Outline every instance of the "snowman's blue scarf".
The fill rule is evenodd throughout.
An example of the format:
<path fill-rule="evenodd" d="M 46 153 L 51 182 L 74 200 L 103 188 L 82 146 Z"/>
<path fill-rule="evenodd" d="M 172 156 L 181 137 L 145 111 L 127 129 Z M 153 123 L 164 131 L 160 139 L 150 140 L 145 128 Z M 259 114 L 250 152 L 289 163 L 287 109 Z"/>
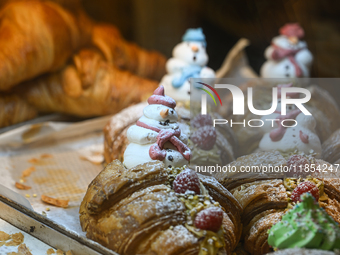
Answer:
<path fill-rule="evenodd" d="M 187 80 L 190 78 L 200 78 L 200 74 L 202 67 L 198 66 L 186 66 L 188 67 L 183 67 L 180 74 L 175 74 L 172 81 L 172 85 L 174 88 L 178 88 L 182 86 L 186 80 Z"/>

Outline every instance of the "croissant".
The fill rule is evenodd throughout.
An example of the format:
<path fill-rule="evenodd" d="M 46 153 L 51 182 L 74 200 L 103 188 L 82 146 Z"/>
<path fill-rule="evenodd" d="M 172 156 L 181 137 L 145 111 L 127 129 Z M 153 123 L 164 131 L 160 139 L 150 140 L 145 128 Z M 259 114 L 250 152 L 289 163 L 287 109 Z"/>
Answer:
<path fill-rule="evenodd" d="M 0 93 L 0 128 L 8 126 L 15 124 L 35 118 L 37 115 L 37 111 L 29 105 L 22 99 L 19 96 L 11 94 L 9 95 L 1 95 Z"/>
<path fill-rule="evenodd" d="M 43 76 L 21 85 L 18 91 L 25 99 L 25 100 L 40 112 L 59 112 L 83 117 L 87 117 L 105 115 L 115 113 L 131 104 L 139 102 L 152 92 L 158 85 L 156 82 L 138 77 L 128 72 L 119 70 L 104 60 L 100 52 L 94 49 L 83 49 L 77 54 L 73 56 L 72 62 L 65 66 L 61 71 Z"/>
<path fill-rule="evenodd" d="M 322 142 L 326 140 L 334 131 L 340 128 L 340 111 L 335 100 L 333 98 L 328 92 L 320 87 L 313 85 L 306 88 L 311 92 L 311 98 L 309 102 L 305 104 L 307 109 L 309 110 L 316 121 L 316 132 L 321 141 Z M 254 128 L 247 126 L 243 127 L 242 125 L 234 125 L 233 129 L 239 141 L 239 155 L 246 155 L 252 153 L 257 149 L 263 134 L 259 128 Z M 248 87 L 253 87 L 253 97 L 254 107 L 259 110 L 270 109 L 272 102 L 272 85 L 264 82 L 260 80 L 261 81 L 253 81 L 240 85 L 241 90 L 247 95 L 246 91 Z M 247 123 L 251 119 L 259 119 L 260 117 L 250 112 L 246 106 L 245 109 L 245 115 L 232 115 L 232 102 L 231 93 L 225 99 L 228 103 L 221 107 L 220 114 L 228 119 L 232 119 L 236 122 L 241 122 L 245 119 Z M 247 100 L 246 95 L 244 100 Z"/>
<path fill-rule="evenodd" d="M 98 24 L 94 26 L 92 36 L 92 43 L 102 51 L 107 61 L 120 69 L 129 71 L 139 76 L 150 79 L 159 80 L 162 78 L 165 73 L 166 58 L 162 55 L 154 51 L 148 51 L 141 48 L 135 44 L 125 41 L 116 27 L 109 24 Z"/>
<path fill-rule="evenodd" d="M 337 129 L 322 145 L 322 158 L 327 161 L 331 163 L 340 163 L 340 158 L 339 149 L 338 149 L 340 146 L 340 129 Z"/>
<path fill-rule="evenodd" d="M 290 194 L 287 182 L 282 178 L 278 178 L 274 175 L 248 174 L 241 176 L 237 176 L 238 174 L 231 175 L 222 172 L 212 175 L 226 188 L 227 188 L 240 203 L 243 209 L 242 216 L 241 216 L 243 227 L 241 240 L 243 240 L 245 250 L 252 254 L 261 255 L 272 251 L 267 241 L 268 237 L 268 230 L 275 224 L 280 221 L 282 216 L 289 207 L 289 198 Z M 340 182 L 338 178 L 318 178 L 319 182 L 323 185 L 324 195 L 320 196 L 319 203 L 325 210 L 336 222 L 340 223 Z M 277 152 L 260 152 L 241 157 L 229 164 L 236 167 L 238 172 L 241 166 L 286 166 L 287 160 Z M 321 160 L 316 160 L 320 165 L 327 164 L 330 168 L 331 165 Z"/>
<path fill-rule="evenodd" d="M 186 206 L 181 197 L 185 196 L 174 192 L 169 184 L 171 174 L 160 161 L 151 161 L 127 170 L 120 161 L 115 160 L 106 167 L 90 184 L 79 210 L 82 229 L 87 232 L 87 237 L 96 241 L 120 254 L 199 254 L 200 244 L 204 248 L 208 245 L 203 241 L 205 233 L 201 239 L 197 237 L 188 226 L 188 215 L 186 211 Z M 223 209 L 223 237 L 225 244 L 225 253 L 230 254 L 237 244 L 241 233 L 240 216 L 241 207 L 234 197 L 213 178 L 200 176 L 202 184 L 210 195 L 209 200 L 218 202 Z M 205 196 L 207 200 L 209 196 Z"/>
<path fill-rule="evenodd" d="M 91 23 L 83 13 L 77 17 L 72 14 L 53 2 L 29 0 L 27 1 L 12 1 L 6 4 L 0 12 L 0 90 L 7 90 L 19 83 L 32 78 L 44 73 L 54 71 L 60 69 L 74 52 L 82 46 L 90 42 L 91 36 Z"/>

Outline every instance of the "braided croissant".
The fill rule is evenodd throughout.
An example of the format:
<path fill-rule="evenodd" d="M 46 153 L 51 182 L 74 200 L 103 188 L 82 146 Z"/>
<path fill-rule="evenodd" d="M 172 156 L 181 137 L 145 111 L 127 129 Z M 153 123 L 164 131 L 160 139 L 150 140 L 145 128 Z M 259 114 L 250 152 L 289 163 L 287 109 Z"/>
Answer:
<path fill-rule="evenodd" d="M 159 53 L 152 51 L 148 51 L 141 48 L 135 44 L 125 41 L 116 27 L 109 24 L 98 24 L 93 27 L 92 43 L 102 51 L 107 61 L 120 69 L 129 71 L 139 76 L 150 79 L 159 80 L 162 78 L 165 73 L 166 58 Z"/>
<path fill-rule="evenodd" d="M 16 95 L 0 95 L 0 128 L 8 126 L 25 121 L 35 118 L 37 114 L 36 110 L 34 109 L 18 96 Z"/>
<path fill-rule="evenodd" d="M 57 73 L 45 75 L 27 83 L 22 85 L 19 89 L 25 99 L 40 112 L 58 112 L 87 117 L 105 115 L 115 113 L 131 104 L 139 102 L 146 96 L 152 93 L 154 89 L 158 86 L 157 82 L 140 78 L 128 72 L 119 70 L 105 61 L 102 56 L 97 50 L 91 49 L 83 49 L 73 57 L 73 61 Z"/>
<path fill-rule="evenodd" d="M 199 238 L 190 231 L 186 225 L 188 216 L 185 204 L 178 194 L 173 191 L 169 185 L 170 174 L 161 161 L 152 161 L 127 170 L 120 161 L 116 160 L 111 163 L 92 181 L 80 206 L 80 220 L 83 231 L 87 231 L 87 237 L 96 241 L 122 255 L 127 254 L 198 254 L 204 238 Z M 240 235 L 240 217 L 241 207 L 232 195 L 213 178 L 200 176 L 202 184 L 209 193 L 213 200 L 219 203 L 224 210 L 222 227 L 224 231 L 221 238 L 225 241 L 225 253 L 230 254 L 238 242 Z"/>
<path fill-rule="evenodd" d="M 242 218 L 243 229 L 242 232 L 242 238 L 244 242 L 244 249 L 253 254 L 258 255 L 265 254 L 271 251 L 267 241 L 268 237 L 268 230 L 275 224 L 280 221 L 282 216 L 288 206 L 289 199 L 287 191 L 282 178 L 275 178 L 275 176 L 271 176 L 272 179 L 267 179 L 270 177 L 258 173 L 254 174 L 249 174 L 236 179 L 237 175 L 228 177 L 224 172 L 213 174 L 221 184 L 230 191 L 233 195 L 240 203 L 243 209 Z M 319 180 L 323 181 L 325 195 L 322 200 L 320 198 L 319 203 L 334 220 L 340 223 L 340 182 L 338 178 L 322 178 Z M 241 157 L 229 165 L 235 166 L 239 172 L 241 166 L 274 166 L 285 166 L 287 162 L 278 152 L 260 152 Z M 317 163 L 322 164 L 329 164 L 321 160 L 317 160 Z"/>
<path fill-rule="evenodd" d="M 55 3 L 44 1 L 27 0 L 29 1 L 16 1 L 10 2 L 3 7 L 0 12 L 0 90 L 7 90 L 21 82 L 35 77 L 46 72 L 54 71 L 61 68 L 75 51 L 85 44 L 90 42 L 91 30 L 91 24 L 83 14 L 76 17 Z"/>

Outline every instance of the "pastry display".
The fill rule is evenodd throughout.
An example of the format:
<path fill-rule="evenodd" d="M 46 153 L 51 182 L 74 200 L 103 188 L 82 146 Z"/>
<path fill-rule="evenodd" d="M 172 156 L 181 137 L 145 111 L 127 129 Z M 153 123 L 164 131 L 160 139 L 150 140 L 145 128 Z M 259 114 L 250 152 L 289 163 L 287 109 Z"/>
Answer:
<path fill-rule="evenodd" d="M 117 7 L 124 6 L 140 18 L 134 19 L 122 12 L 124 26 L 98 22 L 94 20 L 117 21 L 106 16 L 100 17 L 103 8 L 113 5 L 106 0 L 91 11 L 91 1 L 73 0 L 0 0 L 0 128 L 44 116 L 32 122 L 40 125 L 27 125 L 2 136 L 5 140 L 3 169 L 10 172 L 6 188 L 11 188 L 28 198 L 34 212 L 23 210 L 24 214 L 41 214 L 48 219 L 46 224 L 66 230 L 65 241 L 74 235 L 91 249 L 101 252 L 107 248 L 120 255 L 144 254 L 149 255 L 189 255 L 336 254 L 340 252 L 340 113 L 336 97 L 327 92 L 329 83 L 316 85 L 309 79 L 313 56 L 304 40 L 305 32 L 297 22 L 284 25 L 265 52 L 266 61 L 261 68 L 261 79 L 250 69 L 244 49 L 250 42 L 242 38 L 229 53 L 218 72 L 208 67 L 207 41 L 202 28 L 186 29 L 181 41 L 173 48 L 171 58 L 128 41 L 123 36 L 134 38 L 146 47 L 154 45 L 144 39 L 150 37 L 149 26 L 134 23 L 151 21 L 141 4 L 127 3 Z M 72 123 L 49 123 L 41 125 L 40 121 L 65 119 L 60 114 L 70 115 L 84 119 L 107 115 L 113 116 L 97 119 L 87 128 L 68 144 L 68 138 L 91 120 L 73 128 Z M 191 80 L 200 78 L 207 88 L 199 87 L 206 95 L 196 96 Z M 215 89 L 226 89 L 223 100 L 213 87 L 205 84 L 204 78 L 214 78 Z M 77 181 L 68 187 L 59 184 L 70 176 Z M 39 229 L 22 224 L 28 235 Z M 294 87 L 303 87 L 312 94 L 295 92 Z M 231 46 L 232 42 L 215 42 L 216 49 L 222 45 Z M 170 37 L 183 29 L 181 25 L 170 32 Z M 103 122 L 108 120 L 102 134 L 97 132 Z M 50 187 L 65 191 L 61 197 Z M 6 199 L 6 208 L 13 207 L 12 201 Z M 72 175 L 78 168 L 85 172 L 79 175 Z M 167 53 L 168 44 L 158 48 Z M 233 39 L 232 34 L 226 34 L 225 40 Z M 84 11 L 82 4 L 86 7 L 93 20 Z M 235 82 L 220 82 L 223 77 Z M 306 115 L 301 104 L 312 114 Z M 263 126 L 251 125 L 258 121 L 262 122 Z M 56 118 L 43 115 L 57 113 Z M 14 144 L 10 139 L 15 136 L 18 141 Z M 70 222 L 79 216 L 78 220 L 71 226 Z M 261 115 L 265 109 L 272 114 Z M 60 222 L 53 217 L 64 217 Z M 73 192 L 78 196 L 68 197 Z M 281 121 L 288 121 L 287 127 Z M 236 26 L 231 32 L 242 27 Z"/>
<path fill-rule="evenodd" d="M 16 90 L 25 97 L 27 102 L 40 112 L 59 112 L 83 117 L 100 116 L 115 113 L 127 106 L 142 101 L 146 95 L 151 95 L 153 91 L 159 85 L 155 81 L 144 79 L 126 71 L 122 71 L 105 61 L 102 55 L 98 50 L 92 49 L 83 49 L 78 54 L 74 55 L 72 61 L 60 71 L 56 73 L 46 75 L 21 85 Z"/>
<path fill-rule="evenodd" d="M 265 54 L 266 61 L 261 68 L 260 72 L 262 78 L 285 78 L 306 77 L 310 77 L 310 68 L 313 60 L 313 56 L 309 50 L 308 50 L 306 42 L 302 40 L 304 36 L 304 30 L 298 23 L 289 23 L 280 28 L 280 35 L 273 38 L 270 46 L 266 49 Z"/>
<path fill-rule="evenodd" d="M 305 106 L 315 119 L 316 123 L 315 129 L 316 133 L 319 138 L 321 143 L 328 139 L 333 132 L 340 128 L 340 110 L 335 100 L 327 91 L 316 85 L 313 85 L 306 88 L 311 92 L 311 98 L 308 102 L 304 104 Z M 248 126 L 236 125 L 232 126 L 239 143 L 239 155 L 246 155 L 251 153 L 258 149 L 260 141 L 265 133 L 271 130 L 271 121 L 265 124 L 269 124 L 269 129 L 264 126 L 263 128 L 252 128 Z M 247 101 L 247 87 L 253 87 L 253 100 L 255 109 L 261 110 L 270 109 L 272 104 L 272 86 L 276 87 L 281 84 L 273 84 L 260 80 L 253 80 L 253 81 L 240 85 L 240 89 L 244 92 L 245 97 L 245 101 Z M 227 96 L 223 102 L 227 102 L 219 109 L 219 113 L 227 119 L 232 119 L 236 122 L 241 122 L 244 118 L 247 123 L 251 119 L 261 119 L 262 117 L 254 114 L 245 106 L 245 115 L 232 115 L 232 100 L 231 96 Z M 312 118 L 306 116 L 307 120 L 302 120 L 301 125 L 304 121 L 304 127 L 298 128 L 301 130 L 310 134 L 314 133 L 314 125 Z M 319 143 L 313 134 L 314 140 L 313 150 L 318 151 Z M 288 133 L 288 132 L 294 135 L 291 129 L 284 133 Z M 279 146 L 275 146 L 275 149 L 280 149 Z M 300 133 L 296 134 L 300 138 Z M 265 115 L 264 118 L 269 119 Z M 282 135 L 281 131 L 277 130 Z M 296 85 L 292 84 L 294 88 Z M 287 139 L 281 140 L 283 142 Z"/>
<path fill-rule="evenodd" d="M 172 55 L 174 56 L 167 61 L 166 66 L 167 74 L 162 78 L 161 83 L 164 87 L 168 96 L 172 97 L 177 101 L 185 101 L 190 100 L 190 85 L 189 78 L 215 78 L 215 72 L 210 68 L 206 66 L 208 62 L 208 56 L 206 52 L 206 47 L 207 45 L 205 37 L 201 28 L 195 29 L 188 29 L 182 38 L 182 42 L 175 46 Z"/>
<path fill-rule="evenodd" d="M 311 157 L 307 157 L 300 155 L 294 155 L 287 157 L 282 156 L 279 152 L 274 152 L 260 152 L 240 157 L 229 165 L 234 167 L 238 170 L 233 174 L 229 174 L 221 172 L 212 174 L 220 183 L 231 192 L 240 203 L 243 209 L 242 218 L 243 229 L 241 242 L 244 243 L 244 249 L 253 254 L 265 254 L 270 252 L 272 244 L 268 242 L 268 231 L 272 226 L 281 221 L 282 217 L 293 208 L 302 201 L 300 197 L 303 193 L 309 192 L 318 200 L 319 204 L 332 219 L 332 220 L 340 224 L 340 199 L 339 195 L 340 189 L 340 183 L 338 177 L 330 178 L 324 178 L 324 175 L 320 175 L 316 172 L 307 174 L 301 177 L 290 177 L 284 178 L 278 174 L 263 172 L 244 173 L 240 174 L 241 167 L 256 167 L 263 170 L 267 166 L 277 167 L 286 166 L 292 169 L 302 167 L 320 166 L 330 172 L 333 170 L 333 166 L 325 161 Z M 306 248 L 308 246 L 298 246 Z M 281 235 L 287 238 L 287 235 Z"/>
<path fill-rule="evenodd" d="M 63 67 L 71 55 L 81 47 L 89 43 L 91 39 L 91 23 L 84 14 L 76 16 L 55 3 L 47 1 L 32 1 L 10 1 L 0 10 L 0 37 L 7 40 L 1 40 L 0 53 L 0 90 L 8 90 L 19 83 L 37 76 L 44 73 L 55 71 Z M 53 28 L 58 25 L 58 29 Z"/>
<path fill-rule="evenodd" d="M 177 123 L 177 114 L 174 109 L 176 104 L 172 98 L 164 95 L 164 89 L 161 85 L 148 100 L 149 105 L 144 108 L 143 115 L 135 125 L 130 126 L 127 137 L 131 142 L 125 150 L 124 164 L 118 160 L 111 162 L 90 184 L 79 210 L 82 229 L 86 232 L 88 237 L 121 254 L 231 254 L 237 244 L 241 234 L 241 206 L 233 196 L 220 184 L 214 178 L 200 175 L 185 166 L 190 159 L 191 151 L 186 145 L 186 139 Z"/>

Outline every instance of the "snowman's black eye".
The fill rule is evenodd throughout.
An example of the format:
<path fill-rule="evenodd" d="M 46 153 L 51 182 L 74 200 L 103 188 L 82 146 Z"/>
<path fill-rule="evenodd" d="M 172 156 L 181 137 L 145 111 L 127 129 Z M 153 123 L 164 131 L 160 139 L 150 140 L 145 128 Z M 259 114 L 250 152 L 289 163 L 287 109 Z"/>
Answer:
<path fill-rule="evenodd" d="M 205 49 L 205 46 L 202 42 L 202 48 Z"/>
<path fill-rule="evenodd" d="M 187 42 L 187 45 L 190 46 L 190 44 L 191 43 Z"/>

